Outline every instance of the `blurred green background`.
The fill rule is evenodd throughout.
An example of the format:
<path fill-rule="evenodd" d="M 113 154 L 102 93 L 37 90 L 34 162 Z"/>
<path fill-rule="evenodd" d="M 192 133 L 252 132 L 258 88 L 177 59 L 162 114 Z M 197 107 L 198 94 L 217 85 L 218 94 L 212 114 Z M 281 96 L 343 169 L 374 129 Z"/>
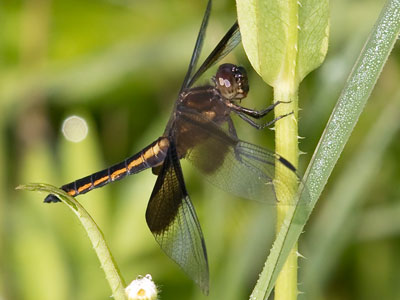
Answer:
<path fill-rule="evenodd" d="M 108 299 L 111 293 L 85 232 L 73 214 L 63 205 L 46 205 L 42 203 L 44 195 L 14 190 L 19 183 L 44 182 L 61 185 L 120 161 L 150 143 L 162 133 L 186 70 L 207 1 L 159 0 L 138 1 L 134 0 L 37 0 L 23 1 L 1 0 L 0 8 L 0 299 Z M 300 253 L 306 257 L 300 264 L 300 299 L 400 299 L 400 133 L 400 57 L 397 43 L 366 108 L 301 238 Z M 209 299 L 247 299 L 273 242 L 274 207 L 234 198 L 205 183 L 189 165 L 183 163 L 185 178 L 205 235 L 209 255 L 211 278 Z M 180 269 L 163 254 L 146 226 L 144 214 L 155 179 L 149 170 L 78 198 L 101 227 L 126 281 L 150 273 L 162 292 L 161 299 L 207 299 Z M 331 2 L 331 36 L 328 54 L 324 65 L 306 78 L 300 89 L 300 133 L 303 138 L 299 148 L 307 154 L 301 157 L 302 172 L 309 161 L 345 81 L 383 5 L 383 0 L 337 0 Z M 235 1 L 215 0 L 203 56 L 207 54 L 235 20 Z M 243 106 L 262 108 L 271 103 L 272 92 L 251 69 L 241 46 L 224 60 L 246 66 L 249 74 L 250 93 Z M 84 117 L 89 125 L 89 135 L 82 143 L 72 143 L 65 140 L 60 130 L 63 120 L 73 113 Z M 273 131 L 258 132 L 235 118 L 239 134 L 250 141 L 273 149 Z M 215 69 L 199 81 L 204 84 Z"/>

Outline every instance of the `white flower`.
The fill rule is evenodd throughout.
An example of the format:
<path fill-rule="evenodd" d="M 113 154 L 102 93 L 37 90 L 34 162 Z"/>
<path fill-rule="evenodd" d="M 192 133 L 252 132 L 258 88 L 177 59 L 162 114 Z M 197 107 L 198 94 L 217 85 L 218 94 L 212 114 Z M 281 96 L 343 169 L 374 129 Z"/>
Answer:
<path fill-rule="evenodd" d="M 139 276 L 129 284 L 129 285 L 125 290 L 129 300 L 156 300 L 158 292 L 155 284 L 152 280 L 152 278 L 150 274 L 145 275 L 147 276 Z"/>

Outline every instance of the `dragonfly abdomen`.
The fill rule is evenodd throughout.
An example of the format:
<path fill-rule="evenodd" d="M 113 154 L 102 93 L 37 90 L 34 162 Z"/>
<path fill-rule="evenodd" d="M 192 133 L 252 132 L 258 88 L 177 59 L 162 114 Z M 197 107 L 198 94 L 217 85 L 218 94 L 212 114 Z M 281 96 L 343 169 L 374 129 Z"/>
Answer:
<path fill-rule="evenodd" d="M 101 187 L 107 184 L 121 179 L 128 175 L 135 174 L 146 169 L 158 166 L 158 165 L 162 164 L 166 156 L 169 145 L 168 139 L 164 137 L 161 137 L 138 153 L 111 167 L 82 178 L 62 186 L 61 189 L 62 189 L 72 196 L 77 196 L 88 192 L 93 189 Z M 53 202 L 59 202 L 59 200 L 54 194 L 50 194 L 45 198 L 44 202 L 48 203 Z"/>

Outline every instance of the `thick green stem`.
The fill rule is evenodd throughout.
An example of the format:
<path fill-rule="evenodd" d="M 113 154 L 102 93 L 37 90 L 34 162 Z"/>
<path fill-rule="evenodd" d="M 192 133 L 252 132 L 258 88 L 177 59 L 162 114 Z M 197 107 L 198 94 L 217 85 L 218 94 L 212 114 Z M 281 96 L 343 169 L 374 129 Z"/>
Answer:
<path fill-rule="evenodd" d="M 297 122 L 298 108 L 298 100 L 296 70 L 298 42 L 298 26 L 299 22 L 298 15 L 298 3 L 295 1 L 289 1 L 287 10 L 288 16 L 288 25 L 286 29 L 287 41 L 285 49 L 283 49 L 285 54 L 281 70 L 274 85 L 274 101 L 288 102 L 278 105 L 275 109 L 275 117 L 278 117 L 290 114 L 277 122 L 275 126 L 276 131 L 275 140 L 275 148 L 277 153 L 289 161 L 296 167 L 298 166 L 298 126 Z M 278 201 L 277 210 L 277 214 L 276 231 L 279 232 L 283 224 L 288 211 L 296 196 L 297 186 L 297 178 L 289 169 L 282 164 L 277 164 L 275 173 L 276 191 Z M 275 299 L 280 300 L 292 300 L 297 299 L 297 243 L 292 249 L 277 279 L 275 287 Z"/>
<path fill-rule="evenodd" d="M 277 86 L 275 89 L 275 101 L 290 101 L 290 103 L 284 103 L 277 106 L 275 112 L 276 117 L 284 115 L 293 112 L 293 114 L 287 116 L 277 122 L 275 126 L 276 132 L 276 152 L 297 167 L 298 163 L 298 144 L 297 139 L 298 135 L 297 116 L 297 109 L 298 97 L 296 88 L 288 88 L 288 86 Z M 287 213 L 295 198 L 297 187 L 297 179 L 291 171 L 282 164 L 277 164 L 275 176 L 276 188 L 276 192 L 278 201 L 277 208 L 277 215 L 276 230 L 279 232 Z M 295 245 L 292 250 L 277 280 L 275 287 L 275 299 L 283 300 L 297 299 L 297 245 Z"/>

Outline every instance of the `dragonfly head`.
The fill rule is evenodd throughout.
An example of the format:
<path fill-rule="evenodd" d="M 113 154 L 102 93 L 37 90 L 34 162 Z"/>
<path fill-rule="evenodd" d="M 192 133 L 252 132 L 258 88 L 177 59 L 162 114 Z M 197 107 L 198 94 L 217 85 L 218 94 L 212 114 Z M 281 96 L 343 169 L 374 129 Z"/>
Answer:
<path fill-rule="evenodd" d="M 214 80 L 216 87 L 219 91 L 221 95 L 225 98 L 229 100 L 240 100 L 246 97 L 249 89 L 247 74 L 246 70 L 242 67 L 231 64 L 221 64 L 218 69 Z"/>

